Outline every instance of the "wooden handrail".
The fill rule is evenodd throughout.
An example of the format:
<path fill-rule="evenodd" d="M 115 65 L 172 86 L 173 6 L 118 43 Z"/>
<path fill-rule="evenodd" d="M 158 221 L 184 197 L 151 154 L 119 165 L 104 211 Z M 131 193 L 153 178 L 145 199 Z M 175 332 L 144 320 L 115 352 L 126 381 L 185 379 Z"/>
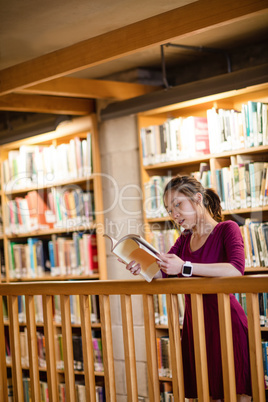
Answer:
<path fill-rule="evenodd" d="M 153 281 L 149 284 L 143 280 L 123 280 L 116 281 L 112 280 L 84 281 L 75 281 L 49 282 L 51 281 L 11 283 L 8 284 L 0 283 L 0 295 L 57 295 L 62 294 L 69 295 L 78 294 L 119 295 L 123 294 L 130 295 L 155 294 L 191 294 L 240 293 L 257 293 L 268 290 L 268 275 L 248 275 L 244 276 L 217 278 L 184 278 L 181 280 L 175 279 L 158 279 Z"/>
<path fill-rule="evenodd" d="M 203 294 L 218 294 L 219 317 L 222 357 L 223 380 L 225 399 L 232 402 L 236 400 L 232 330 L 229 293 L 246 293 L 249 333 L 250 362 L 252 375 L 252 388 L 254 401 L 265 402 L 264 377 L 259 314 L 258 293 L 268 292 L 268 275 L 227 278 L 203 278 L 159 279 L 149 283 L 142 280 L 116 281 L 48 282 L 29 282 L 0 284 L 0 302 L 3 296 L 7 296 L 8 300 L 10 340 L 12 363 L 13 393 L 16 401 L 23 400 L 23 370 L 21 362 L 20 331 L 17 296 L 25 295 L 27 332 L 29 355 L 29 368 L 32 396 L 36 402 L 40 400 L 38 361 L 35 333 L 36 327 L 33 296 L 41 294 L 43 308 L 48 390 L 49 398 L 54 401 L 59 401 L 55 345 L 55 326 L 53 322 L 53 295 L 59 295 L 61 303 L 62 331 L 62 338 L 64 349 L 64 365 L 66 396 L 67 401 L 76 401 L 75 378 L 73 354 L 70 295 L 79 295 L 86 396 L 86 401 L 96 402 L 95 390 L 94 355 L 92 343 L 90 316 L 89 295 L 99 295 L 100 313 L 106 399 L 110 401 L 116 401 L 116 387 L 113 351 L 112 324 L 110 309 L 110 295 L 119 295 L 121 300 L 123 334 L 125 357 L 125 366 L 128 398 L 131 402 L 137 400 L 138 394 L 131 295 L 143 295 L 144 320 L 148 375 L 148 387 L 150 401 L 160 400 L 156 334 L 154 311 L 154 294 L 166 294 L 167 300 L 168 330 L 170 341 L 173 394 L 176 401 L 183 402 L 185 397 L 180 333 L 178 299 L 176 295 L 186 293 L 191 295 L 196 368 L 197 389 L 199 401 L 209 401 L 209 394 L 203 304 Z M 7 378 L 5 356 L 1 352 L 0 361 L 0 401 L 7 402 Z M 0 337 L 2 349 L 5 339 L 5 327 L 2 310 L 0 316 Z"/>

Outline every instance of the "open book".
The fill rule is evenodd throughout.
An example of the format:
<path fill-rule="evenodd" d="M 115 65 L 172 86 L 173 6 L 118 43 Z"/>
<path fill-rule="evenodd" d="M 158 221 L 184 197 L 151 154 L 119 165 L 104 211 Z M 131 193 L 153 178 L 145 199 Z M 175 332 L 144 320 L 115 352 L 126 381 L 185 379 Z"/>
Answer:
<path fill-rule="evenodd" d="M 140 273 L 146 281 L 151 282 L 156 273 L 160 270 L 157 260 L 161 261 L 158 255 L 159 253 L 153 246 L 140 236 L 135 234 L 129 234 L 123 237 L 117 241 L 109 235 L 105 234 L 103 235 L 111 240 L 111 250 L 113 253 L 127 264 L 134 260 L 141 265 L 141 271 Z"/>

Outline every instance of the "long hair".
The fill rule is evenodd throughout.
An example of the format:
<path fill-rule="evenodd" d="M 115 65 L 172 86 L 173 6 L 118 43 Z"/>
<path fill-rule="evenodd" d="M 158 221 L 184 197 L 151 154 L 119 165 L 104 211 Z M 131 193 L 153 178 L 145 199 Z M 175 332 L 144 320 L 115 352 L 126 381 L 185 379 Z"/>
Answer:
<path fill-rule="evenodd" d="M 220 198 L 217 193 L 211 189 L 205 189 L 202 185 L 198 180 L 191 176 L 177 175 L 168 182 L 164 190 L 163 197 L 165 197 L 165 194 L 170 190 L 179 192 L 183 194 L 189 198 L 192 202 L 196 202 L 195 197 L 196 193 L 201 193 L 203 197 L 203 204 L 213 218 L 218 222 L 222 221 L 221 208 Z"/>

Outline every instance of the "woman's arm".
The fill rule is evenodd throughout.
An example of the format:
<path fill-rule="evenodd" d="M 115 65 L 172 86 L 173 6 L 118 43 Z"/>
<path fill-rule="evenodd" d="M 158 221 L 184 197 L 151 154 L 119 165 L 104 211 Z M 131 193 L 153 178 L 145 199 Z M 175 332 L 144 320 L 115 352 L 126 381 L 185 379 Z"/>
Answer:
<path fill-rule="evenodd" d="M 198 263 L 191 263 L 193 266 L 193 275 L 211 277 L 237 276 L 241 276 L 241 272 L 231 264 L 227 262 L 219 263 L 204 264 Z M 186 263 L 181 258 L 174 254 L 161 254 L 162 262 L 158 262 L 159 266 L 163 272 L 169 275 L 177 275 L 181 273 L 183 264 Z"/>

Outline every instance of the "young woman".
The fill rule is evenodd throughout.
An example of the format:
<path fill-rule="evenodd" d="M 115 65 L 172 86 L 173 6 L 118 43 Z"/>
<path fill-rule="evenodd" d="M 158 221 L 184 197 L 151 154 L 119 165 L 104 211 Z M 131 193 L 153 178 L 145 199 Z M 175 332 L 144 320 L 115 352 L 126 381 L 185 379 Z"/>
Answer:
<path fill-rule="evenodd" d="M 156 277 L 178 276 L 182 277 L 186 275 L 209 277 L 235 276 L 244 275 L 244 247 L 242 237 L 238 225 L 232 221 L 222 222 L 220 200 L 217 194 L 209 189 L 205 190 L 199 181 L 189 176 L 177 176 L 168 183 L 164 191 L 164 203 L 166 208 L 176 225 L 184 229 L 181 235 L 167 254 L 161 254 L 162 261 L 159 265 L 161 270 Z M 234 351 L 237 400 L 241 402 L 251 402 L 251 383 L 248 338 L 247 318 L 241 306 L 234 295 L 230 296 Z M 217 295 L 208 294 L 203 296 L 206 339 L 208 367 L 209 385 L 211 400 L 220 402 L 224 399 L 219 328 Z M 197 398 L 191 307 L 190 295 L 185 295 L 185 313 L 182 334 L 182 346 L 185 384 L 185 397 L 190 398 Z M 140 273 L 140 265 L 133 261 L 127 265 L 127 269 L 135 275 Z"/>

